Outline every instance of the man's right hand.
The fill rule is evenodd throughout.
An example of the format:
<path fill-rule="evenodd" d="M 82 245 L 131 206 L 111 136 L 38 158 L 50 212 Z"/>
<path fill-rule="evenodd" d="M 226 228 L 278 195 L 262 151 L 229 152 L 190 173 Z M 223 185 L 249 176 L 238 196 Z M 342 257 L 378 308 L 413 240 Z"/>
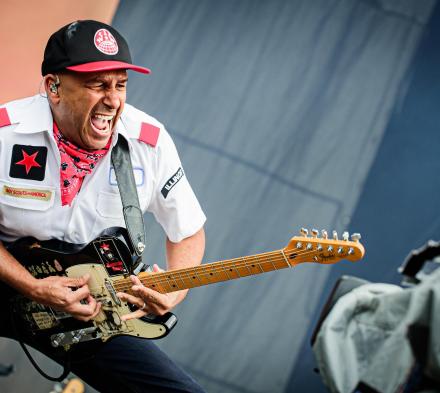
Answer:
<path fill-rule="evenodd" d="M 72 278 L 60 276 L 50 276 L 43 279 L 35 279 L 33 289 L 28 295 L 32 300 L 70 314 L 75 318 L 79 320 L 86 321 L 93 319 L 101 310 L 101 303 L 97 302 L 91 295 L 87 283 L 90 278 L 88 274 L 78 278 Z"/>

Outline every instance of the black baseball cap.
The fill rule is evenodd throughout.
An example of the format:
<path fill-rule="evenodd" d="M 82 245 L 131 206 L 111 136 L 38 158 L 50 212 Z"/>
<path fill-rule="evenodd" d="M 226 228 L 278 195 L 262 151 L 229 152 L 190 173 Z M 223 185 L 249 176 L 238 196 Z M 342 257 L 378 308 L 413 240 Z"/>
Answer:
<path fill-rule="evenodd" d="M 78 72 L 83 72 L 106 71 L 120 69 L 129 69 L 146 74 L 150 73 L 150 69 L 132 64 L 132 61 L 128 45 L 124 38 L 120 35 L 116 29 L 104 23 L 92 20 L 84 20 L 71 23 L 61 28 L 50 37 L 47 43 L 44 54 L 44 59 L 42 65 L 42 75 L 44 76 L 50 73 L 55 73 L 66 69 Z"/>

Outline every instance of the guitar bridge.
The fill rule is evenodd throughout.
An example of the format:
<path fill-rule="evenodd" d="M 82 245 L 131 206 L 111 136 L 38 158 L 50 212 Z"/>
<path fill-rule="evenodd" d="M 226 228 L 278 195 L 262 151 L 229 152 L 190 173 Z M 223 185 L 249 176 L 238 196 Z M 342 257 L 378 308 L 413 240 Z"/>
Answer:
<path fill-rule="evenodd" d="M 55 334 L 50 337 L 51 344 L 53 347 L 68 346 L 82 342 L 89 341 L 101 338 L 102 336 L 101 332 L 95 327 L 90 327 L 88 328 L 80 329 L 67 332 L 63 332 Z"/>

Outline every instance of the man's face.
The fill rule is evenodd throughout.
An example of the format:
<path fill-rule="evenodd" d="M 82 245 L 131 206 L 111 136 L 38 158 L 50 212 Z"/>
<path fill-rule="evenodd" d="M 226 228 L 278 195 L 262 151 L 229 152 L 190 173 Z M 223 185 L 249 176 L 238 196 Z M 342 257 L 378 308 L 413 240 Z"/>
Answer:
<path fill-rule="evenodd" d="M 73 72 L 59 74 L 60 82 L 58 89 L 58 99 L 51 106 L 55 120 L 62 134 L 69 140 L 78 146 L 88 150 L 101 149 L 105 147 L 123 110 L 126 99 L 127 74 L 125 70 L 117 70 L 113 71 L 79 73 Z"/>

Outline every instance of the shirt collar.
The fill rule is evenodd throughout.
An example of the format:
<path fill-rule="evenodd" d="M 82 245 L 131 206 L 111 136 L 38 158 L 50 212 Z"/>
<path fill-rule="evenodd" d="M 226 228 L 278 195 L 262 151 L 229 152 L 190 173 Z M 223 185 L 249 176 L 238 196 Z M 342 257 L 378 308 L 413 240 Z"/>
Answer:
<path fill-rule="evenodd" d="M 53 126 L 53 120 L 51 111 L 46 97 L 37 95 L 22 105 L 13 109 L 10 114 L 11 123 L 17 125 L 14 130 L 16 132 L 26 134 L 31 134 L 45 131 L 52 132 Z"/>
<path fill-rule="evenodd" d="M 112 146 L 116 145 L 119 135 L 122 135 L 127 141 L 130 147 L 131 143 L 129 135 L 128 128 L 127 120 L 124 115 L 124 110 L 120 117 L 113 132 L 112 142 Z"/>

